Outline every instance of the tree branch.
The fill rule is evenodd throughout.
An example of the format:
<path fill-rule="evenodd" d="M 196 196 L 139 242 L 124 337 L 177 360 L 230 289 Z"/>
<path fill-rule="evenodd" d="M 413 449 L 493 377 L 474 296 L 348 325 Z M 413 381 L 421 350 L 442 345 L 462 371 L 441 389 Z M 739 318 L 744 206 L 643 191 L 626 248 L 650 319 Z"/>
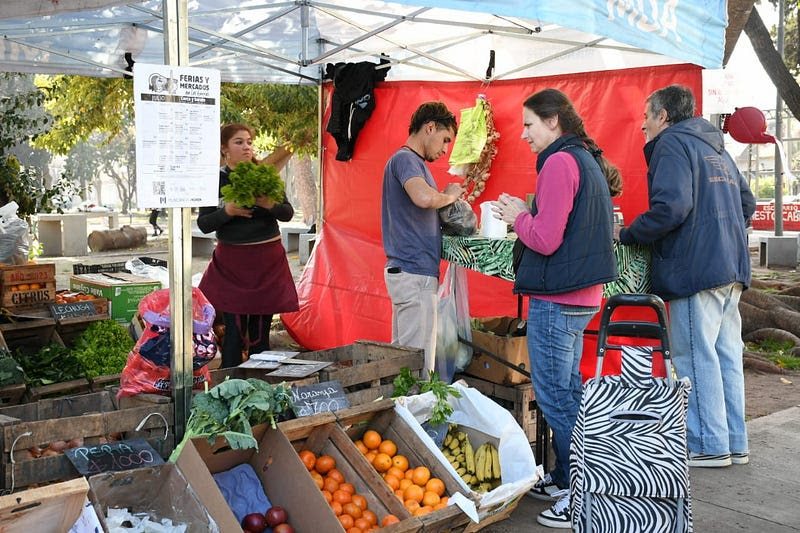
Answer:
<path fill-rule="evenodd" d="M 767 29 L 757 10 L 752 9 L 744 29 L 751 42 L 760 62 L 776 87 L 780 96 L 795 118 L 800 119 L 800 86 L 790 73 L 776 49 Z"/>

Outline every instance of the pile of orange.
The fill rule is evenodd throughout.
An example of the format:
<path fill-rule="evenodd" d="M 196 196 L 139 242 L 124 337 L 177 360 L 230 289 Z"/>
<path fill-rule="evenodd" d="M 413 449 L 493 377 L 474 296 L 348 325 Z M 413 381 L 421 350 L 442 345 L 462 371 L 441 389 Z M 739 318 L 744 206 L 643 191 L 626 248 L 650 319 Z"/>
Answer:
<path fill-rule="evenodd" d="M 447 506 L 448 496 L 445 496 L 445 484 L 441 479 L 431 476 L 430 470 L 424 466 L 411 467 L 407 458 L 397 453 L 397 446 L 392 440 L 384 439 L 376 430 L 367 430 L 359 440 L 355 441 L 356 446 L 366 458 L 381 475 L 385 481 L 413 516 L 421 516 Z"/>
<path fill-rule="evenodd" d="M 364 533 L 377 530 L 381 527 L 399 522 L 399 518 L 391 514 L 384 516 L 379 525 L 379 519 L 373 511 L 369 510 L 366 498 L 362 495 L 356 493 L 353 485 L 345 480 L 344 476 L 336 467 L 336 460 L 328 455 L 317 456 L 309 450 L 303 450 L 298 454 L 344 529 L 348 533 Z"/>

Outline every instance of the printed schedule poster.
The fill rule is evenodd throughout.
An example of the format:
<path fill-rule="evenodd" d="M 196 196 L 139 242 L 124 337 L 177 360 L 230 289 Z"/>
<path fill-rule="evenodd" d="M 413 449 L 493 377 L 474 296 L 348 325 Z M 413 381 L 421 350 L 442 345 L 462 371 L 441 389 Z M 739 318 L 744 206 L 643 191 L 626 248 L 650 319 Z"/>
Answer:
<path fill-rule="evenodd" d="M 212 206 L 218 203 L 219 168 L 220 94 L 220 73 L 216 70 L 198 68 L 136 63 L 134 69 L 135 124 L 136 130 L 137 202 L 138 208 L 163 208 Z"/>

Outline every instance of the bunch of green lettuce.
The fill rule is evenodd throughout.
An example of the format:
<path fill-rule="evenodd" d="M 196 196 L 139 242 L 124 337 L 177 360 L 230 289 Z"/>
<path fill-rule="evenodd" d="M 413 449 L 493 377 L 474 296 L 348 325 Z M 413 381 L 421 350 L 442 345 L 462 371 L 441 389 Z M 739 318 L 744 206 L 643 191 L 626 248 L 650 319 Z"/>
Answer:
<path fill-rule="evenodd" d="M 114 320 L 109 319 L 92 323 L 75 341 L 73 355 L 83 364 L 87 378 L 120 373 L 124 369 L 128 355 L 135 343 L 126 329 Z"/>
<path fill-rule="evenodd" d="M 284 184 L 279 174 L 272 165 L 262 165 L 249 162 L 240 162 L 230 171 L 229 178 L 231 183 L 222 187 L 221 191 L 223 200 L 227 202 L 232 202 L 242 207 L 253 207 L 258 196 L 267 196 L 277 203 L 282 201 L 284 193 Z"/>

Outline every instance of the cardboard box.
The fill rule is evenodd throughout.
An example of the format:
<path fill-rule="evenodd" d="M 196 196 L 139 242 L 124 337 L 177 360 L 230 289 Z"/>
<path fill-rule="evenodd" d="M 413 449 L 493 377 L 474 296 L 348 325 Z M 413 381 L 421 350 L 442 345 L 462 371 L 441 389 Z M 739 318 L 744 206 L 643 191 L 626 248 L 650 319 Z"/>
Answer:
<path fill-rule="evenodd" d="M 192 485 L 176 465 L 168 463 L 161 465 L 120 472 L 107 472 L 89 477 L 90 499 L 103 526 L 107 531 L 106 518 L 109 508 L 127 509 L 132 513 L 144 512 L 149 513 L 154 521 L 164 518 L 172 519 L 173 525 L 186 524 L 188 532 L 207 533 L 225 531 L 219 528 L 196 494 Z"/>
<path fill-rule="evenodd" d="M 111 318 L 126 326 L 138 311 L 138 306 L 142 298 L 148 294 L 161 288 L 161 283 L 155 280 L 122 272 L 115 273 L 100 273 L 73 275 L 70 279 L 70 289 L 109 299 L 109 313 Z"/>
<path fill-rule="evenodd" d="M 226 440 L 219 437 L 212 446 L 206 439 L 198 438 L 187 442 L 177 460 L 178 467 L 195 490 L 199 498 L 223 533 L 241 531 L 241 527 L 217 486 L 211 474 L 228 470 L 243 463 L 250 463 L 261 481 L 266 495 L 273 506 L 280 506 L 287 510 L 290 523 L 297 532 L 320 532 L 331 533 L 344 531 L 336 517 L 291 444 L 281 432 L 262 425 L 253 429 L 253 434 L 259 441 L 258 451 L 253 449 L 237 450 L 230 449 Z"/>
<path fill-rule="evenodd" d="M 474 349 L 472 360 L 465 373 L 499 384 L 512 385 L 531 382 L 529 378 L 480 351 L 481 348 L 494 354 L 518 368 L 523 370 L 530 371 L 530 367 L 526 336 L 510 336 L 516 329 L 516 325 L 520 323 L 520 319 L 510 317 L 481 318 L 479 320 L 490 333 L 472 329 L 472 343 L 479 348 Z"/>
<path fill-rule="evenodd" d="M 84 477 L 72 480 L 10 494 L 0 497 L 0 529 L 5 533 L 62 533 L 69 530 L 80 515 L 90 486 Z"/>

